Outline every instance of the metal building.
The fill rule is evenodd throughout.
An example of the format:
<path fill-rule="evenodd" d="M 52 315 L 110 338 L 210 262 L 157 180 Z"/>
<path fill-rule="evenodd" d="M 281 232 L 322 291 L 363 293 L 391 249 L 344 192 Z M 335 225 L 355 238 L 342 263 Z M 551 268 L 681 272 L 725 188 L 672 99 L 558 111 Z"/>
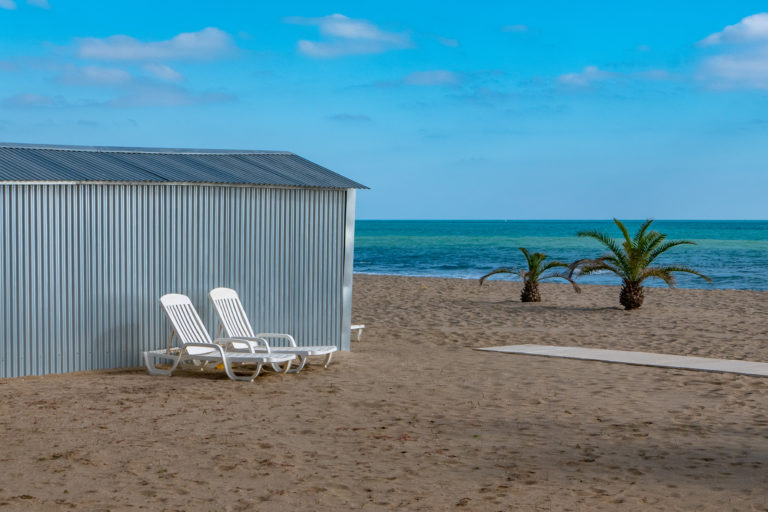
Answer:
<path fill-rule="evenodd" d="M 141 351 L 164 347 L 170 330 L 157 302 L 161 295 L 172 292 L 189 294 L 213 336 L 217 325 L 206 292 L 219 285 L 237 289 L 256 330 L 292 333 L 299 344 L 335 344 L 348 351 L 350 334 L 355 197 L 356 189 L 366 187 L 289 152 L 51 146 L 0 143 L 0 377 L 7 377 L 138 366 Z"/>

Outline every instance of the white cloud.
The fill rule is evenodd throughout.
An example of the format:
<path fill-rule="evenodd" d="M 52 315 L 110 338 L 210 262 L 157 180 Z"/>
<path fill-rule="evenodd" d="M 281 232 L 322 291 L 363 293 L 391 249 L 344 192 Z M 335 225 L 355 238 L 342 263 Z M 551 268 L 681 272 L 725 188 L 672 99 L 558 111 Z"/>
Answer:
<path fill-rule="evenodd" d="M 323 58 L 331 58 L 352 55 L 379 54 L 387 51 L 391 49 L 379 43 L 366 41 L 345 41 L 319 42 L 304 40 L 300 40 L 297 44 L 299 52 L 310 57 Z"/>
<path fill-rule="evenodd" d="M 617 73 L 608 72 L 600 69 L 596 66 L 586 66 L 581 72 L 564 74 L 558 77 L 558 81 L 562 84 L 571 86 L 582 87 L 588 86 L 596 82 L 605 80 L 616 77 Z"/>
<path fill-rule="evenodd" d="M 702 62 L 697 78 L 711 88 L 718 89 L 768 89 L 768 13 L 764 12 L 745 17 L 737 23 L 726 27 L 721 31 L 710 35 L 698 43 L 700 46 L 713 47 L 718 54 L 706 57 Z"/>
<path fill-rule="evenodd" d="M 757 41 L 768 41 L 768 13 L 764 12 L 745 17 L 736 24 L 727 26 L 721 31 L 708 36 L 700 42 L 700 45 L 707 46 L 717 45 L 723 43 L 737 43 Z"/>
<path fill-rule="evenodd" d="M 317 25 L 322 34 L 348 39 L 358 39 L 378 41 L 383 42 L 400 43 L 407 40 L 407 36 L 403 34 L 387 32 L 383 31 L 368 20 L 350 18 L 341 14 L 333 14 L 328 16 L 312 18 L 302 17 L 290 17 L 285 20 L 288 23 L 306 25 Z"/>
<path fill-rule="evenodd" d="M 55 80 L 56 82 L 71 85 L 121 85 L 126 84 L 132 80 L 131 74 L 123 69 L 115 68 L 109 68 L 94 66 L 77 67 L 73 66 L 68 68 L 60 75 Z"/>
<path fill-rule="evenodd" d="M 27 0 L 28 4 L 33 6 L 45 9 L 50 9 L 50 6 L 48 0 Z"/>
<path fill-rule="evenodd" d="M 12 0 L 0 0 L 0 8 L 3 9 L 10 10 L 14 10 L 17 8 L 16 3 Z"/>
<path fill-rule="evenodd" d="M 168 40 L 151 42 L 143 42 L 126 35 L 116 35 L 105 38 L 83 38 L 77 40 L 77 53 L 79 57 L 88 59 L 111 60 L 177 60 L 184 59 L 191 60 L 210 59 L 227 55 L 233 52 L 235 48 L 232 38 L 229 34 L 215 27 L 209 27 L 197 32 L 182 33 Z"/>
<path fill-rule="evenodd" d="M 146 72 L 159 79 L 174 82 L 182 81 L 185 77 L 180 73 L 167 65 L 161 64 L 151 63 L 143 66 L 143 68 Z"/>
<path fill-rule="evenodd" d="M 321 34 L 329 37 L 329 41 L 318 41 L 300 40 L 297 45 L 300 52 L 311 57 L 328 58 L 349 55 L 372 54 L 383 53 L 390 50 L 408 48 L 414 46 L 408 34 L 383 31 L 368 20 L 350 18 L 341 14 L 333 14 L 328 16 L 312 18 L 302 17 L 291 17 L 284 19 L 286 23 L 317 26 Z"/>
<path fill-rule="evenodd" d="M 742 54 L 737 53 L 714 56 L 705 60 L 699 78 L 703 80 L 712 88 L 721 89 L 743 88 L 750 89 L 768 89 L 768 48 Z"/>
<path fill-rule="evenodd" d="M 414 72 L 408 75 L 403 78 L 403 83 L 409 85 L 429 86 L 440 85 L 455 85 L 461 82 L 461 75 L 455 72 L 444 70 L 433 70 L 429 71 L 424 71 Z"/>

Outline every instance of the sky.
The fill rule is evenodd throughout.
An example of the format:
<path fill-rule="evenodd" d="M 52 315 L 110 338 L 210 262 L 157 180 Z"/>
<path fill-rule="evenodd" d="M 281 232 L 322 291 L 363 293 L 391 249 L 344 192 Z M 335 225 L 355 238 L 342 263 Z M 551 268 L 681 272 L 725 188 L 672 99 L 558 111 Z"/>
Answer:
<path fill-rule="evenodd" d="M 675 219 L 768 219 L 768 9 L 764 2 L 571 2 L 340 2 L 237 2 L 0 0 L 0 141 L 51 144 L 289 150 L 370 187 L 356 196 L 359 219 L 604 219 L 609 217 Z"/>

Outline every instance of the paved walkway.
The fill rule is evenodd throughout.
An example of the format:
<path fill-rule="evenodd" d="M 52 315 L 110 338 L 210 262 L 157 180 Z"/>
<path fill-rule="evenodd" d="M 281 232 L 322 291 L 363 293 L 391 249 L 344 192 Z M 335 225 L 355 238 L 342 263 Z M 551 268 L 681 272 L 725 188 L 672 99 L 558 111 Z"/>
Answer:
<path fill-rule="evenodd" d="M 493 351 L 506 353 L 588 360 L 637 365 L 703 371 L 732 373 L 757 376 L 768 376 L 768 363 L 748 361 L 671 355 L 643 352 L 597 349 L 574 347 L 535 345 L 511 345 L 476 349 L 486 351 Z"/>

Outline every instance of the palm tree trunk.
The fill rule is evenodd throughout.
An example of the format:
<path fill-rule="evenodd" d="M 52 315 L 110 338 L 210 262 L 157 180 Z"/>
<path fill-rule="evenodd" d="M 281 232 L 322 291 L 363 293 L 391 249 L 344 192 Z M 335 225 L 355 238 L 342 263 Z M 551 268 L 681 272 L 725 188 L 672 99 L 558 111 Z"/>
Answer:
<path fill-rule="evenodd" d="M 525 281 L 523 289 L 521 295 L 521 302 L 541 302 L 541 296 L 539 290 L 538 282 Z"/>
<path fill-rule="evenodd" d="M 620 303 L 626 310 L 630 310 L 639 308 L 642 306 L 644 298 L 644 287 L 640 285 L 640 283 L 624 280 L 620 295 Z"/>

